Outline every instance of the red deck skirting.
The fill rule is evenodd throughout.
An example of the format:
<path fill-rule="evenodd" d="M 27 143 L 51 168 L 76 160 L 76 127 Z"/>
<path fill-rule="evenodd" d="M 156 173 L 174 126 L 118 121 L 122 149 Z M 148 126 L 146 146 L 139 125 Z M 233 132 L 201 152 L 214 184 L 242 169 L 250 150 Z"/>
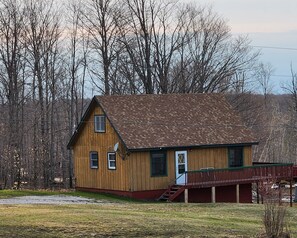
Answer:
<path fill-rule="evenodd" d="M 236 203 L 236 185 L 229 185 L 227 186 L 217 186 L 216 189 L 216 202 L 232 203 Z M 189 189 L 188 194 L 188 201 L 191 203 L 211 203 L 211 188 L 209 187 L 207 188 L 193 188 Z M 251 184 L 240 184 L 240 189 L 239 187 L 240 193 L 240 199 L 239 197 L 240 203 L 252 203 L 252 188 Z M 179 195 L 174 201 L 179 202 L 183 202 L 184 200 L 184 194 Z"/>
<path fill-rule="evenodd" d="M 76 187 L 77 191 L 82 191 L 100 193 L 104 193 L 127 197 L 143 200 L 155 200 L 159 198 L 165 191 L 165 189 L 158 190 L 142 191 L 137 191 L 133 192 L 116 190 L 111 190 L 90 188 Z M 236 184 L 231 186 L 220 186 L 216 187 L 216 202 L 236 202 Z M 211 188 L 193 188 L 189 190 L 189 202 L 204 203 L 211 203 Z M 252 197 L 251 184 L 240 184 L 240 203 L 252 203 Z M 184 195 L 183 193 L 174 200 L 176 202 L 184 202 Z"/>

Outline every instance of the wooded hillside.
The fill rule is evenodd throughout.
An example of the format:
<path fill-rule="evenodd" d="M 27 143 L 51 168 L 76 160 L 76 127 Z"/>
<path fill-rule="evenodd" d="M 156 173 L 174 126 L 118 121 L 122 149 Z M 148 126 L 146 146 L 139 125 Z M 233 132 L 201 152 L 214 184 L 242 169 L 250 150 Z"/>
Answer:
<path fill-rule="evenodd" d="M 293 161 L 296 153 L 294 145 L 295 141 L 296 109 L 297 102 L 296 77 L 292 72 L 292 85 L 288 87 L 288 96 L 270 96 L 270 77 L 272 69 L 268 64 L 258 62 L 259 52 L 254 49 L 246 36 L 233 36 L 225 20 L 208 7 L 165 0 L 75 0 L 71 1 L 43 0 L 0 0 L 0 152 L 0 181 L 7 188 L 29 185 L 34 188 L 47 188 L 55 186 L 55 183 L 63 181 L 62 187 L 73 187 L 73 176 L 71 158 L 71 152 L 66 150 L 66 145 L 81 117 L 89 98 L 95 95 L 128 94 L 203 93 L 222 93 L 229 94 L 233 105 L 239 110 L 247 124 L 255 130 L 262 141 L 256 151 L 255 159 L 263 161 Z M 254 96 L 255 89 L 264 96 Z"/>
<path fill-rule="evenodd" d="M 283 162 L 287 163 L 289 162 L 296 163 L 297 150 L 296 145 L 297 140 L 296 133 L 296 112 L 294 108 L 294 101 L 291 95 L 266 95 L 246 94 L 241 94 L 237 95 L 229 95 L 229 100 L 236 110 L 240 113 L 243 120 L 253 131 L 259 141 L 259 145 L 254 147 L 253 160 L 257 162 Z"/>

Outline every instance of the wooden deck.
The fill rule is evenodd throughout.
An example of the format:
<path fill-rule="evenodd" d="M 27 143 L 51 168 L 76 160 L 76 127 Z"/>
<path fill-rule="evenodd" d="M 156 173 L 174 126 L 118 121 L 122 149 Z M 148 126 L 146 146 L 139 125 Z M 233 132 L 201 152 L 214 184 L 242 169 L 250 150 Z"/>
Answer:
<path fill-rule="evenodd" d="M 234 168 L 218 169 L 207 169 L 192 171 L 187 171 L 181 176 L 185 176 L 185 184 L 176 184 L 176 179 L 168 188 L 162 195 L 158 200 L 172 201 L 176 198 L 183 193 L 185 194 L 185 201 L 187 201 L 188 194 L 188 189 L 197 188 L 206 188 L 212 187 L 212 201 L 215 202 L 215 187 L 221 186 L 236 185 L 236 199 L 239 203 L 239 185 L 241 184 L 256 183 L 258 188 L 259 183 L 264 182 L 272 183 L 276 183 L 280 182 L 284 180 L 290 182 L 290 204 L 292 207 L 292 182 L 297 174 L 297 168 L 292 165 L 294 164 L 258 164 L 258 165 Z M 257 191 L 257 202 L 259 202 L 259 195 Z"/>
<path fill-rule="evenodd" d="M 233 168 L 219 169 L 209 169 L 193 171 L 187 171 L 186 174 L 185 184 L 184 185 L 190 188 L 198 188 L 230 185 L 234 184 L 255 183 L 263 181 L 277 182 L 283 180 L 292 181 L 294 177 L 294 172 L 297 171 L 293 169 L 293 164 L 263 164 L 261 165 L 250 166 L 244 167 Z"/>

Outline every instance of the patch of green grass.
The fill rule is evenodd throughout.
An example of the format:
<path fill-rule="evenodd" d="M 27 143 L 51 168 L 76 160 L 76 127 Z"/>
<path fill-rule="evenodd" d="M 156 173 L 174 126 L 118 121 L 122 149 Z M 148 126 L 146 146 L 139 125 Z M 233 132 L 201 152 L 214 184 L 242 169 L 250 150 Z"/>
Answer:
<path fill-rule="evenodd" d="M 52 191 L 44 190 L 0 190 L 0 199 L 7 198 L 15 197 L 26 196 L 37 196 L 54 195 L 61 194 L 61 192 Z"/>

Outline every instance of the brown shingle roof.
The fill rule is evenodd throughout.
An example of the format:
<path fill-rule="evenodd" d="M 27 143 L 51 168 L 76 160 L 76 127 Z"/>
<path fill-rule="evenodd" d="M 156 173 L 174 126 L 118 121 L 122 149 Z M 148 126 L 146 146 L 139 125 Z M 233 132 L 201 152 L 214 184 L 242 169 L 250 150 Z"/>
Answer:
<path fill-rule="evenodd" d="M 181 147 L 212 146 L 238 144 L 253 144 L 257 143 L 250 129 L 243 125 L 239 117 L 234 111 L 223 95 L 219 94 L 169 94 L 165 95 L 137 95 L 115 96 L 97 96 L 96 98 L 103 110 L 128 149 L 132 150 L 143 149 Z"/>

